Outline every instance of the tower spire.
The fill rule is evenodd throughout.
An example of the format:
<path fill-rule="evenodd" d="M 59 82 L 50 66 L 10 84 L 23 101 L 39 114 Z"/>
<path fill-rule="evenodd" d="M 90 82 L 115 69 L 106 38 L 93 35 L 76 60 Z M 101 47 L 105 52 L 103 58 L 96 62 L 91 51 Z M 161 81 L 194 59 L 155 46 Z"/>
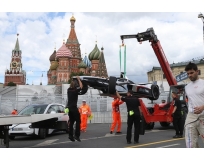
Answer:
<path fill-rule="evenodd" d="M 20 50 L 18 38 L 19 34 L 17 32 L 17 38 L 14 50 L 17 51 L 19 51 Z"/>

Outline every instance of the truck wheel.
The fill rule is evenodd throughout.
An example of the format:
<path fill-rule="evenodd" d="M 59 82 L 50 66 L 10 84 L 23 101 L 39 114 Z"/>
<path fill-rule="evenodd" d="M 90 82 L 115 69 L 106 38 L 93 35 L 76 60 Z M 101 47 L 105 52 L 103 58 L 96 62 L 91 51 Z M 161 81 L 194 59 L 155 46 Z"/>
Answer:
<path fill-rule="evenodd" d="M 110 94 L 115 94 L 116 90 L 115 87 L 116 89 L 116 77 L 110 76 L 109 79 L 109 85 L 108 88 L 109 86 L 108 91 Z"/>
<path fill-rule="evenodd" d="M 166 127 L 170 126 L 170 123 L 168 122 L 160 122 L 160 124 L 162 127 Z"/>
<path fill-rule="evenodd" d="M 44 128 L 39 128 L 39 136 L 41 139 L 45 139 L 46 137 L 46 129 Z"/>
<path fill-rule="evenodd" d="M 15 136 L 11 136 L 10 134 L 9 139 L 14 140 L 15 138 Z"/>
<path fill-rule="evenodd" d="M 146 129 L 150 130 L 154 128 L 155 123 L 153 122 L 149 122 L 151 123 L 146 123 Z"/>

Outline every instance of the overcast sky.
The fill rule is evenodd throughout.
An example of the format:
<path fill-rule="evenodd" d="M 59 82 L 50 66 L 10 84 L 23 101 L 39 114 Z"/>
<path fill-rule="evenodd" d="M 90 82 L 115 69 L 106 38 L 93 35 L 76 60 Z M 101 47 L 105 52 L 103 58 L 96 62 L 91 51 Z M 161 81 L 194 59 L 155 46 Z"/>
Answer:
<path fill-rule="evenodd" d="M 70 19 L 73 14 L 76 19 L 75 25 L 75 29 L 79 43 L 81 44 L 81 50 L 82 58 L 93 50 L 96 39 L 99 50 L 103 45 L 104 49 L 104 53 L 108 74 L 110 76 L 119 76 L 120 72 L 119 47 L 121 43 L 120 35 L 129 34 L 135 34 L 145 31 L 152 26 L 161 44 L 169 63 L 174 63 L 191 60 L 193 58 L 200 58 L 204 56 L 203 35 L 203 25 L 202 20 L 197 17 L 200 12 L 113 12 L 78 12 L 0 12 L 0 65 L 0 82 L 4 83 L 4 71 L 10 67 L 12 49 L 14 49 L 17 37 L 16 33 L 19 33 L 19 43 L 22 54 L 23 71 L 24 69 L 27 74 L 27 83 L 37 85 L 42 81 L 43 85 L 47 85 L 47 72 L 50 66 L 49 56 L 53 53 L 55 46 L 57 51 L 62 45 L 63 39 L 67 40 L 70 32 Z M 136 39 L 127 39 L 123 41 L 126 45 L 127 60 L 126 67 L 127 76 L 136 83 L 147 82 L 147 72 L 151 70 L 153 66 L 160 66 L 153 50 L 148 41 L 139 44 Z"/>

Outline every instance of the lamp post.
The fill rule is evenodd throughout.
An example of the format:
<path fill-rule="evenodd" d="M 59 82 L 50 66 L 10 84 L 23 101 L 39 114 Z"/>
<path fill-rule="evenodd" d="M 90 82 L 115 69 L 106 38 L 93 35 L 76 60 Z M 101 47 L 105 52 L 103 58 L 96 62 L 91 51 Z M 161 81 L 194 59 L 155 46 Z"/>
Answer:
<path fill-rule="evenodd" d="M 202 18 L 201 19 L 203 23 L 203 41 L 204 39 L 204 16 L 201 12 L 199 15 L 198 13 L 198 18 Z"/>

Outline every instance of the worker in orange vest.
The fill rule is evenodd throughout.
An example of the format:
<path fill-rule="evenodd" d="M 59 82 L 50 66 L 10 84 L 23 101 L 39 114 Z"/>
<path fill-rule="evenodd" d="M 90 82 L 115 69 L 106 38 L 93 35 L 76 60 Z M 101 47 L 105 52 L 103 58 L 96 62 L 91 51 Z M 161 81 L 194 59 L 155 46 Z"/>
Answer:
<path fill-rule="evenodd" d="M 90 118 L 91 114 L 91 110 L 89 105 L 87 103 L 86 105 L 86 100 L 84 100 L 83 99 L 82 104 L 79 109 L 79 110 L 81 117 L 81 126 L 80 124 L 81 130 L 82 132 L 86 132 L 87 126 L 87 121 L 89 116 Z"/>
<path fill-rule="evenodd" d="M 10 113 L 13 115 L 17 115 L 18 114 L 17 109 L 15 109 Z"/>
<path fill-rule="evenodd" d="M 117 131 L 116 133 L 121 133 L 121 117 L 120 112 L 119 105 L 123 104 L 124 102 L 119 99 L 120 98 L 114 97 L 114 99 L 112 103 L 112 114 L 113 120 L 110 130 L 110 134 L 112 134 L 117 124 L 118 124 Z"/>

